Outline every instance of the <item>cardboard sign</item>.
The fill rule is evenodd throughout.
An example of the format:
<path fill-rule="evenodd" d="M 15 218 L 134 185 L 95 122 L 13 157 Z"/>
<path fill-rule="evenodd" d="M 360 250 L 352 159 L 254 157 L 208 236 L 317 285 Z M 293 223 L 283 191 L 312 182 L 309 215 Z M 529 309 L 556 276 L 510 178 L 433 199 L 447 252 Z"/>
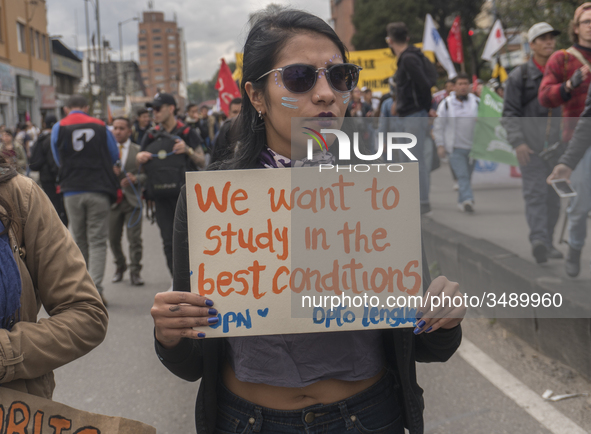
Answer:
<path fill-rule="evenodd" d="M 422 298 L 422 273 L 418 165 L 411 164 L 351 165 L 348 170 L 321 170 L 317 167 L 309 168 L 200 172 L 187 173 L 187 200 L 192 291 L 214 300 L 220 321 L 205 332 L 208 337 L 279 334 L 356 330 L 414 326 L 417 299 Z"/>
<path fill-rule="evenodd" d="M 102 434 L 156 434 L 155 428 L 136 421 L 117 417 L 112 417 L 85 412 L 47 399 L 1 387 L 0 388 L 0 434 L 6 434 Z"/>

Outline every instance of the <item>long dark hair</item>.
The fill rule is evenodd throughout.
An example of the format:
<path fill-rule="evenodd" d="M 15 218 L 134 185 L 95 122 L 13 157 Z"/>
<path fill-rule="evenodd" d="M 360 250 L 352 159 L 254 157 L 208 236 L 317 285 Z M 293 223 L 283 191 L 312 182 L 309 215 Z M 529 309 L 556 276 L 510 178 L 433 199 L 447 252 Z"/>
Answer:
<path fill-rule="evenodd" d="M 12 224 L 17 224 L 14 213 L 12 202 L 7 194 L 2 194 L 6 191 L 2 185 L 18 175 L 16 169 L 6 161 L 4 157 L 0 155 L 0 207 L 4 209 L 4 211 L 0 211 L 0 217 L 6 229 L 0 233 L 1 236 L 7 233 Z"/>
<path fill-rule="evenodd" d="M 257 78 L 272 69 L 280 52 L 291 38 L 302 33 L 314 33 L 328 38 L 337 46 L 345 62 L 347 62 L 347 49 L 331 27 L 325 21 L 307 12 L 291 9 L 282 9 L 271 13 L 261 12 L 253 16 L 250 21 L 251 27 L 244 46 L 243 69 L 243 76 L 241 84 L 242 102 L 242 109 L 236 120 L 236 127 L 240 144 L 234 156 L 229 160 L 211 165 L 210 170 L 223 169 L 244 169 L 256 167 L 259 155 L 266 145 L 265 123 L 260 119 L 245 90 L 245 83 L 251 82 L 254 89 L 264 93 L 269 75 L 256 82 Z"/>

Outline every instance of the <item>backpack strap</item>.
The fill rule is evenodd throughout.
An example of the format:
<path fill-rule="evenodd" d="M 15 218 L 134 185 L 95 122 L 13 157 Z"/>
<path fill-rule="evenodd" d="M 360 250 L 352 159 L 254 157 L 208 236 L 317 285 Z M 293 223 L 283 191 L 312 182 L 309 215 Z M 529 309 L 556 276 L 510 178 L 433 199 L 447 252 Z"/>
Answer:
<path fill-rule="evenodd" d="M 581 52 L 574 47 L 572 46 L 565 50 L 565 52 L 571 54 L 582 64 L 586 66 L 591 69 L 591 65 L 587 59 L 583 56 Z M 566 54 L 565 56 L 565 65 L 566 63 Z"/>

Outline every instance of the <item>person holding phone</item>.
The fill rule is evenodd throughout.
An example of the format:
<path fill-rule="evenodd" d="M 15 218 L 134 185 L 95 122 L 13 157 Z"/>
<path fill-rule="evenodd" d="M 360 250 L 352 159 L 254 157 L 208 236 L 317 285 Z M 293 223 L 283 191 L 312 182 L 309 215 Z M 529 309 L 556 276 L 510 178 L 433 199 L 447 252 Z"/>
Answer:
<path fill-rule="evenodd" d="M 412 434 L 422 433 L 424 429 L 422 389 L 416 383 L 415 362 L 443 362 L 450 358 L 461 342 L 461 323 L 466 308 L 453 309 L 448 315 L 436 310 L 420 316 L 416 329 L 378 330 L 205 339 L 207 327 L 218 322 L 215 300 L 190 292 L 190 265 L 189 261 L 186 194 L 184 186 L 177 205 L 174 230 L 174 291 L 156 294 L 151 313 L 154 320 L 155 346 L 158 357 L 171 372 L 188 381 L 201 380 L 195 411 L 196 428 L 200 434 L 249 432 L 270 433 L 331 432 L 375 432 L 403 434 L 405 425 Z M 290 167 L 300 162 L 292 161 L 291 134 L 291 117 L 314 117 L 322 113 L 342 118 L 347 115 L 343 95 L 350 94 L 357 84 L 360 67 L 347 62 L 347 50 L 334 31 L 324 20 L 303 11 L 285 9 L 255 15 L 244 48 L 242 91 L 243 107 L 237 121 L 240 145 L 232 158 L 215 165 L 213 170 Z M 441 276 L 431 282 L 427 262 L 423 258 L 423 277 L 427 298 L 431 295 L 460 296 L 459 285 Z M 292 103 L 283 105 L 284 98 L 289 98 Z M 335 363 L 323 363 L 330 358 Z M 286 369 L 272 369 L 279 365 Z"/>

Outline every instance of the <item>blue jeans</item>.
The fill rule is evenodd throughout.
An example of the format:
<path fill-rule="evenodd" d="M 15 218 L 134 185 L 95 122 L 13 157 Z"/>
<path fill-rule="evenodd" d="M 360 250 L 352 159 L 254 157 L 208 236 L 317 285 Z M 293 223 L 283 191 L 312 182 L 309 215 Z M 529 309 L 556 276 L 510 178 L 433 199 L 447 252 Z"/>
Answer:
<path fill-rule="evenodd" d="M 454 148 L 452 153 L 449 157 L 449 161 L 454 173 L 456 174 L 459 189 L 458 194 L 458 203 L 462 203 L 468 200 L 474 200 L 471 184 L 471 176 L 474 169 L 475 163 L 469 156 L 471 150 L 469 149 Z"/>
<path fill-rule="evenodd" d="M 365 390 L 342 401 L 330 404 L 318 404 L 298 410 L 276 410 L 259 406 L 243 399 L 230 392 L 220 380 L 218 387 L 218 413 L 215 434 L 248 434 L 252 433 L 271 434 L 283 433 L 290 434 L 339 434 L 343 433 L 388 434 L 404 434 L 402 407 L 397 398 L 397 386 L 394 376 L 391 372 L 387 372 L 380 380 Z"/>
<path fill-rule="evenodd" d="M 591 210 L 591 147 L 586 152 L 574 171 L 571 177 L 571 185 L 578 195 L 571 199 L 569 207 L 567 208 L 568 220 L 569 246 L 579 251 L 583 248 L 586 236 L 588 215 Z"/>
<path fill-rule="evenodd" d="M 425 160 L 425 140 L 428 129 L 428 112 L 424 110 L 417 112 L 400 119 L 403 127 L 402 131 L 416 136 L 417 144 L 409 150 L 417 159 L 419 166 L 419 177 L 420 199 L 420 204 L 429 204 L 430 176 L 430 171 L 431 167 L 427 167 Z M 406 155 L 401 152 L 401 162 L 408 162 L 412 161 Z"/>

